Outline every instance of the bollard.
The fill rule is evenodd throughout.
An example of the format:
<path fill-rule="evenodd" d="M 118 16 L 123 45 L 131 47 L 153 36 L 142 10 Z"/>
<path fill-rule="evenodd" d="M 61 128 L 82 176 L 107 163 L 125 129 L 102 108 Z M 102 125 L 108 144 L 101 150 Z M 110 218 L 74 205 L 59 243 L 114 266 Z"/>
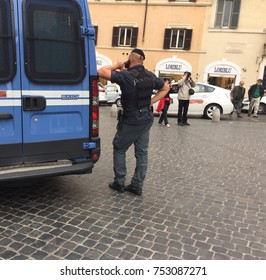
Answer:
<path fill-rule="evenodd" d="M 212 117 L 212 121 L 215 122 L 219 122 L 220 120 L 220 109 L 219 108 L 215 108 L 213 111 Z"/>
<path fill-rule="evenodd" d="M 116 104 L 112 104 L 110 113 L 110 117 L 117 117 L 117 105 Z"/>

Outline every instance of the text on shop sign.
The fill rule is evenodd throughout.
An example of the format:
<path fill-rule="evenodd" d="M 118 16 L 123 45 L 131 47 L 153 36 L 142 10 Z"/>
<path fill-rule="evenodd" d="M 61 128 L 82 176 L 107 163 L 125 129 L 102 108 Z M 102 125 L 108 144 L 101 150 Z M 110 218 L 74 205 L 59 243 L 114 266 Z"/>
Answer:
<path fill-rule="evenodd" d="M 232 72 L 232 68 L 228 67 L 215 67 L 214 70 L 215 73 L 218 73 L 216 72 L 221 73 L 231 73 Z"/>
<path fill-rule="evenodd" d="M 165 69 L 177 70 L 181 70 L 182 69 L 182 65 L 178 64 L 180 65 L 176 64 L 166 64 Z"/>
<path fill-rule="evenodd" d="M 97 65 L 101 65 L 100 66 L 102 65 L 102 61 L 100 60 L 96 60 Z"/>

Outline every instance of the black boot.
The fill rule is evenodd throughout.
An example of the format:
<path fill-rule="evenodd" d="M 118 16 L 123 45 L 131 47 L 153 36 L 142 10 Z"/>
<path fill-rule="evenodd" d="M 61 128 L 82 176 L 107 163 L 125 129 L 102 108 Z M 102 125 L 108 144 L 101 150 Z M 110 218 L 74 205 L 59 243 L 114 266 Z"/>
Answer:
<path fill-rule="evenodd" d="M 109 187 L 115 190 L 116 190 L 121 193 L 125 192 L 125 190 L 124 185 L 121 185 L 116 182 L 112 182 L 114 183 L 109 183 Z"/>
<path fill-rule="evenodd" d="M 141 187 L 137 187 L 131 184 L 125 187 L 125 191 L 127 191 L 136 194 L 134 195 L 138 195 L 141 196 L 142 194 L 142 189 Z"/>

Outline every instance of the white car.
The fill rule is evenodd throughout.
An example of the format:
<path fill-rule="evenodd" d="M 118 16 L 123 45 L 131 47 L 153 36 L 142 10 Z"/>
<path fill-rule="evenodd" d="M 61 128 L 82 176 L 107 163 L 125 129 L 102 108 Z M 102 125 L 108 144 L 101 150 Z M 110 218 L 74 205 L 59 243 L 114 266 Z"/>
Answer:
<path fill-rule="evenodd" d="M 215 108 L 219 108 L 221 115 L 231 114 L 233 110 L 233 105 L 230 99 L 230 91 L 226 89 L 215 86 L 209 84 L 201 83 L 197 83 L 197 85 L 193 88 L 195 92 L 191 97 L 189 102 L 189 106 L 188 115 L 203 115 L 205 118 L 212 119 L 212 114 Z M 168 111 L 168 115 L 177 115 L 178 109 L 178 93 L 171 93 L 170 96 L 173 100 L 173 102 L 169 107 Z M 173 83 L 172 86 L 173 90 L 177 90 L 177 83 Z M 156 110 L 158 102 L 154 104 L 154 111 L 156 114 Z"/>
<path fill-rule="evenodd" d="M 264 95 L 260 101 L 259 110 L 258 109 L 258 114 L 265 114 L 266 112 L 266 95 Z M 242 111 L 248 111 L 249 107 L 249 103 L 250 103 L 248 98 L 247 98 L 245 99 L 244 99 L 242 104 L 243 108 L 242 106 Z"/>
<path fill-rule="evenodd" d="M 99 87 L 99 100 L 100 104 L 115 104 L 120 107 L 122 106 L 121 101 L 121 90 L 119 85 L 115 84 L 108 84 L 103 87 Z"/>
<path fill-rule="evenodd" d="M 98 85 L 99 101 L 100 105 L 101 104 L 107 103 L 107 100 L 105 94 L 105 89 L 103 85 L 99 82 Z"/>
<path fill-rule="evenodd" d="M 107 100 L 107 103 L 110 103 L 115 104 L 120 107 L 122 106 L 121 101 L 121 90 L 119 85 L 115 84 L 107 84 L 105 87 L 105 96 Z"/>

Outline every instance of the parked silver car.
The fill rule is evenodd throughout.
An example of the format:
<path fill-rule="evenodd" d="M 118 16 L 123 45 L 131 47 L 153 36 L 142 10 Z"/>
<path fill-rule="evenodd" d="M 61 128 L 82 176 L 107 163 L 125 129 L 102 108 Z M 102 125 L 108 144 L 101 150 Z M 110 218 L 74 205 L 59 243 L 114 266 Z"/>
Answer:
<path fill-rule="evenodd" d="M 105 89 L 103 85 L 99 82 L 98 85 L 99 101 L 100 105 L 101 104 L 107 103 L 107 100 L 105 94 Z"/>

